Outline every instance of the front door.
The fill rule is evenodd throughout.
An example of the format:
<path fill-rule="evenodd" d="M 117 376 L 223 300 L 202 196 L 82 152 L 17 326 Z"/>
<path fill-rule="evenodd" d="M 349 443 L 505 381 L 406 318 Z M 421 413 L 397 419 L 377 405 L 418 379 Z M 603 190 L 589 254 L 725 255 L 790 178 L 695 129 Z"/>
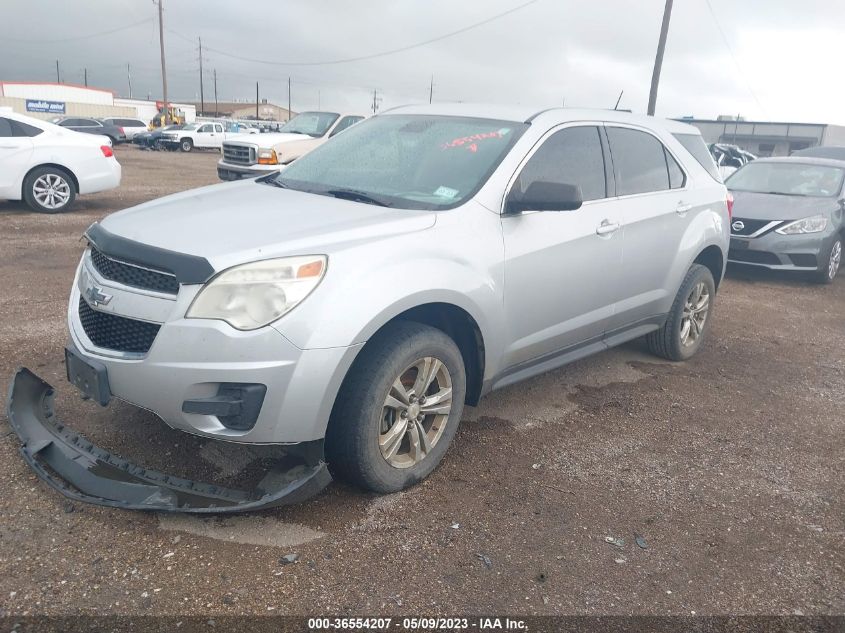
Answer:
<path fill-rule="evenodd" d="M 21 180 L 29 166 L 30 157 L 33 151 L 33 142 L 31 138 L 16 133 L 17 127 L 13 121 L 4 117 L 0 117 L 0 197 L 7 196 L 18 198 L 21 192 L 20 187 Z"/>
<path fill-rule="evenodd" d="M 502 217 L 505 253 L 504 271 L 505 285 L 505 309 L 509 331 L 509 346 L 505 352 L 505 366 L 509 367 L 541 361 L 545 357 L 592 342 L 597 344 L 613 314 L 622 259 L 622 218 L 617 204 L 610 200 L 605 160 L 606 146 L 602 141 L 599 125 L 578 124 L 563 127 L 549 134 L 524 164 L 510 191 L 517 189 L 524 191 L 533 181 L 552 181 L 580 186 L 584 202 L 576 211 L 527 211 Z"/>

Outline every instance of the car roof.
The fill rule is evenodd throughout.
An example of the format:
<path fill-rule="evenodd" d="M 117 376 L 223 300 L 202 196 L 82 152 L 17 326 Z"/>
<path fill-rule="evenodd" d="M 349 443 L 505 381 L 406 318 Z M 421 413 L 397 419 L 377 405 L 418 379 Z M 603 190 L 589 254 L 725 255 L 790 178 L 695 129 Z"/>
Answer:
<path fill-rule="evenodd" d="M 845 160 L 834 159 L 830 158 L 821 158 L 805 156 L 790 156 L 788 157 L 769 157 L 756 159 L 753 163 L 777 163 L 800 164 L 828 166 L 837 167 L 841 168 L 845 167 Z"/>
<path fill-rule="evenodd" d="M 464 103 L 443 103 L 441 104 L 425 104 L 401 106 L 386 111 L 381 114 L 420 114 L 484 118 L 518 122 L 530 122 L 542 118 L 544 124 L 564 123 L 574 121 L 599 121 L 628 123 L 649 128 L 659 127 L 670 133 L 700 135 L 700 131 L 694 126 L 674 120 L 654 117 L 617 110 L 556 107 L 547 109 L 518 105 L 476 104 Z"/>

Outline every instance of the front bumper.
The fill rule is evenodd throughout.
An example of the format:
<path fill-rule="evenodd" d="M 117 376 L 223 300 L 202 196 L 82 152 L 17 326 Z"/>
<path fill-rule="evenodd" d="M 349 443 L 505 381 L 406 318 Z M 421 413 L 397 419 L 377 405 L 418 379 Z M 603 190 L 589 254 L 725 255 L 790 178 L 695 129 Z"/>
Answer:
<path fill-rule="evenodd" d="M 205 319 L 185 319 L 184 315 L 201 285 L 182 285 L 177 296 L 147 294 L 100 276 L 87 252 L 80 264 L 80 270 L 69 301 L 68 320 L 71 344 L 82 358 L 104 366 L 112 396 L 155 413 L 171 427 L 198 435 L 234 442 L 257 444 L 292 444 L 323 439 L 336 394 L 360 346 L 302 350 L 293 344 L 275 328 L 270 326 L 251 331 L 238 331 L 222 321 Z M 104 293 L 111 296 L 108 305 L 92 308 L 100 312 L 158 323 L 160 327 L 148 351 L 143 354 L 126 354 L 99 347 L 87 336 L 78 311 L 84 277 L 90 280 Z M 198 412 L 196 408 L 186 407 L 186 402 L 216 398 L 227 383 L 266 385 L 266 393 L 254 424 L 248 429 L 229 428 L 217 416 Z"/>
<path fill-rule="evenodd" d="M 729 263 L 757 266 L 773 270 L 780 270 L 812 272 L 827 266 L 826 253 L 836 235 L 835 231 L 830 229 L 815 234 L 799 235 L 782 235 L 773 231 L 756 238 L 731 237 L 728 258 Z"/>
<path fill-rule="evenodd" d="M 311 446 L 300 454 L 300 464 L 292 467 L 281 463 L 267 473 L 254 490 L 240 490 L 179 478 L 133 464 L 92 444 L 57 420 L 53 408 L 54 389 L 26 368 L 15 371 L 9 390 L 7 405 L 7 416 L 21 443 L 20 452 L 39 478 L 67 497 L 83 502 L 127 509 L 193 513 L 220 513 L 248 511 L 298 503 L 316 495 L 332 480 L 323 460 L 321 446 Z"/>
<path fill-rule="evenodd" d="M 217 170 L 219 179 L 225 181 L 231 181 L 249 178 L 253 178 L 279 171 L 283 165 L 261 165 L 257 164 L 251 165 L 239 165 L 222 161 L 218 161 Z"/>

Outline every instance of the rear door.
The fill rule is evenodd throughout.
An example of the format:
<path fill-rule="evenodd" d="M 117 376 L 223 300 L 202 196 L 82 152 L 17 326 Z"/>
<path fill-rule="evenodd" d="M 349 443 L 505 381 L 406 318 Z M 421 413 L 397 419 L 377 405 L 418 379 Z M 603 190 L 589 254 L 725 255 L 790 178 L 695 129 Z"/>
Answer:
<path fill-rule="evenodd" d="M 0 117 L 0 198 L 8 196 L 16 199 L 20 198 L 22 179 L 29 167 L 29 163 L 33 152 L 33 142 L 31 137 L 42 132 L 39 128 L 27 125 L 22 127 L 18 122 L 8 118 Z M 27 134 L 26 129 L 33 130 L 32 134 Z"/>
<path fill-rule="evenodd" d="M 586 342 L 598 342 L 614 312 L 614 303 L 619 291 L 616 285 L 622 262 L 622 218 L 610 196 L 605 157 L 607 151 L 598 124 L 565 125 L 549 133 L 526 160 L 507 191 L 524 190 L 534 181 L 548 181 L 579 185 L 585 202 L 580 209 L 573 211 L 529 211 L 501 217 L 505 251 L 505 312 L 507 317 L 509 346 L 505 353 L 505 365 L 510 367 L 542 361 L 545 357 Z"/>
<path fill-rule="evenodd" d="M 642 128 L 608 123 L 605 128 L 610 150 L 617 193 L 617 201 L 623 217 L 625 246 L 623 259 L 621 292 L 609 330 L 613 330 L 655 320 L 667 311 L 677 289 L 675 281 L 677 274 L 674 268 L 681 241 L 695 209 L 689 194 L 689 178 L 673 154 L 656 135 Z"/>

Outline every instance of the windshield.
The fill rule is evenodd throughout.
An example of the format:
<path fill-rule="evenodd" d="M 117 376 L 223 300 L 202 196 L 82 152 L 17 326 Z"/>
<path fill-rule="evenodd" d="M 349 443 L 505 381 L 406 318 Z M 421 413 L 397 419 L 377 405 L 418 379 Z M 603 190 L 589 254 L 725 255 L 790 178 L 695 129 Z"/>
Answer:
<path fill-rule="evenodd" d="M 308 135 L 314 137 L 318 137 L 323 136 L 339 117 L 339 113 L 325 112 L 304 112 L 297 115 L 280 128 L 280 132 L 294 133 Z"/>
<path fill-rule="evenodd" d="M 755 161 L 744 166 L 729 177 L 725 183 L 731 191 L 742 191 L 811 197 L 834 197 L 841 191 L 844 174 L 843 169 L 829 166 L 797 163 L 784 163 Z"/>
<path fill-rule="evenodd" d="M 281 172 L 268 180 L 271 184 L 316 193 L 349 197 L 350 192 L 358 193 L 361 201 L 408 209 L 442 209 L 455 207 L 476 193 L 493 172 L 513 144 L 528 126 L 523 123 L 476 118 L 422 115 L 382 115 L 354 125 L 322 146 L 294 162 Z"/>

